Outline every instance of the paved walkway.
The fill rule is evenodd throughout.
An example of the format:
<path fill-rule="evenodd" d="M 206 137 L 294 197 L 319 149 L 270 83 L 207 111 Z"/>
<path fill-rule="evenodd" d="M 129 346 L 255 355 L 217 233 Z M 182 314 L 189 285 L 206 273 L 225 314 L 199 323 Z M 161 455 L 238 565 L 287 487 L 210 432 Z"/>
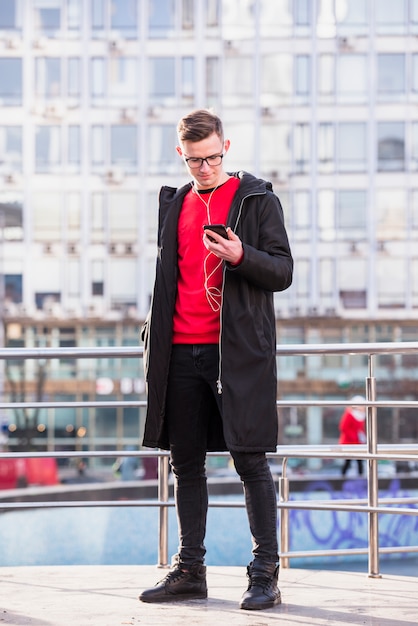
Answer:
<path fill-rule="evenodd" d="M 267 611 L 243 611 L 238 608 L 238 603 L 245 586 L 245 569 L 241 567 L 208 567 L 209 597 L 207 601 L 154 605 L 140 603 L 137 598 L 138 592 L 156 582 L 166 572 L 153 566 L 40 566 L 28 567 L 0 567 L 0 625 L 65 626 L 119 626 L 123 625 L 144 626 L 220 626 L 224 624 L 244 626 L 315 626 L 319 625 L 404 626 L 418 624 L 418 577 L 384 575 L 381 579 L 370 579 L 365 573 L 332 571 L 317 571 L 294 569 L 283 570 L 280 576 L 283 604 Z"/>

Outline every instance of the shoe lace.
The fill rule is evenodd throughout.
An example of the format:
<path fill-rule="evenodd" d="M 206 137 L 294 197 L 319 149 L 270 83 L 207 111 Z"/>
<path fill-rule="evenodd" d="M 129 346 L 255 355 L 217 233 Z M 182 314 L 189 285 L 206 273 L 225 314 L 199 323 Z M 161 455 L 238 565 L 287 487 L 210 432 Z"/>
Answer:
<path fill-rule="evenodd" d="M 174 582 L 180 578 L 188 574 L 179 568 L 177 566 L 176 568 L 168 572 L 166 576 L 163 578 L 161 582 L 167 583 Z"/>
<path fill-rule="evenodd" d="M 268 575 L 261 572 L 254 572 L 249 569 L 247 574 L 249 581 L 248 590 L 254 586 L 258 586 L 264 589 L 267 589 L 272 586 L 273 582 L 274 582 L 274 578 Z"/>

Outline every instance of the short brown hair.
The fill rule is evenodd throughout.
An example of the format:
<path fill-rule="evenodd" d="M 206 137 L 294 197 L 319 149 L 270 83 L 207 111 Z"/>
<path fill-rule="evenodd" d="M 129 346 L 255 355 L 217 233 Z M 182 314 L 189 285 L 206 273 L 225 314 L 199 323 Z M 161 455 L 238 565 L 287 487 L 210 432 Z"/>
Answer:
<path fill-rule="evenodd" d="M 177 127 L 177 133 L 180 142 L 188 141 L 197 142 L 207 138 L 215 132 L 223 142 L 223 127 L 222 122 L 218 116 L 208 109 L 196 109 L 179 120 Z"/>

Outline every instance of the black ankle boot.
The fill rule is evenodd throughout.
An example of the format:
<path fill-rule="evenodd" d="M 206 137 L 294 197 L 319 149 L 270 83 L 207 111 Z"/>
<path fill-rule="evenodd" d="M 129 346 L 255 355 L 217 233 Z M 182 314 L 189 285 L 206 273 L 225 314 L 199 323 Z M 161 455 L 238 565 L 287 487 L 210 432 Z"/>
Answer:
<path fill-rule="evenodd" d="M 171 569 L 167 575 L 158 583 L 154 587 L 147 589 L 140 594 L 139 599 L 144 602 L 153 603 L 188 600 L 193 599 L 202 599 L 207 598 L 206 567 L 198 563 L 193 565 L 186 571 L 180 568 L 177 562 Z"/>
<path fill-rule="evenodd" d="M 249 581 L 248 588 L 242 597 L 240 604 L 240 609 L 255 610 L 261 610 L 270 608 L 281 602 L 281 595 L 277 585 L 279 571 L 279 567 L 277 563 L 266 563 L 254 561 L 247 566 L 247 574 Z"/>

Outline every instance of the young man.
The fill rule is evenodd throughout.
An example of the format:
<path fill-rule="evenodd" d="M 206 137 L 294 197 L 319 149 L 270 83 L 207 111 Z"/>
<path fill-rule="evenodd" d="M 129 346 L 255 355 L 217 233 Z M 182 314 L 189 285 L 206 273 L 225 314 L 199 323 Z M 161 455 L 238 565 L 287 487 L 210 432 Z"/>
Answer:
<path fill-rule="evenodd" d="M 162 581 L 139 596 L 143 602 L 159 602 L 207 597 L 204 538 L 208 503 L 205 464 L 206 452 L 229 450 L 244 487 L 246 508 L 253 541 L 252 560 L 247 569 L 249 583 L 239 605 L 244 609 L 267 609 L 280 602 L 280 592 L 277 586 L 278 573 L 277 514 L 276 492 L 265 453 L 276 449 L 278 425 L 277 420 L 276 340 L 273 292 L 285 290 L 291 284 L 293 264 L 280 203 L 270 184 L 247 173 L 226 173 L 223 164 L 231 143 L 224 137 L 221 119 L 208 110 L 195 110 L 179 121 L 177 151 L 188 169 L 193 181 L 179 189 L 163 187 L 160 193 L 157 269 L 150 316 L 144 324 L 145 364 L 148 393 L 148 405 L 143 445 L 170 450 L 170 461 L 175 481 L 175 497 L 179 535 L 178 554 L 174 556 L 172 569 Z M 204 225 L 223 224 L 227 226 L 226 238 Z"/>

